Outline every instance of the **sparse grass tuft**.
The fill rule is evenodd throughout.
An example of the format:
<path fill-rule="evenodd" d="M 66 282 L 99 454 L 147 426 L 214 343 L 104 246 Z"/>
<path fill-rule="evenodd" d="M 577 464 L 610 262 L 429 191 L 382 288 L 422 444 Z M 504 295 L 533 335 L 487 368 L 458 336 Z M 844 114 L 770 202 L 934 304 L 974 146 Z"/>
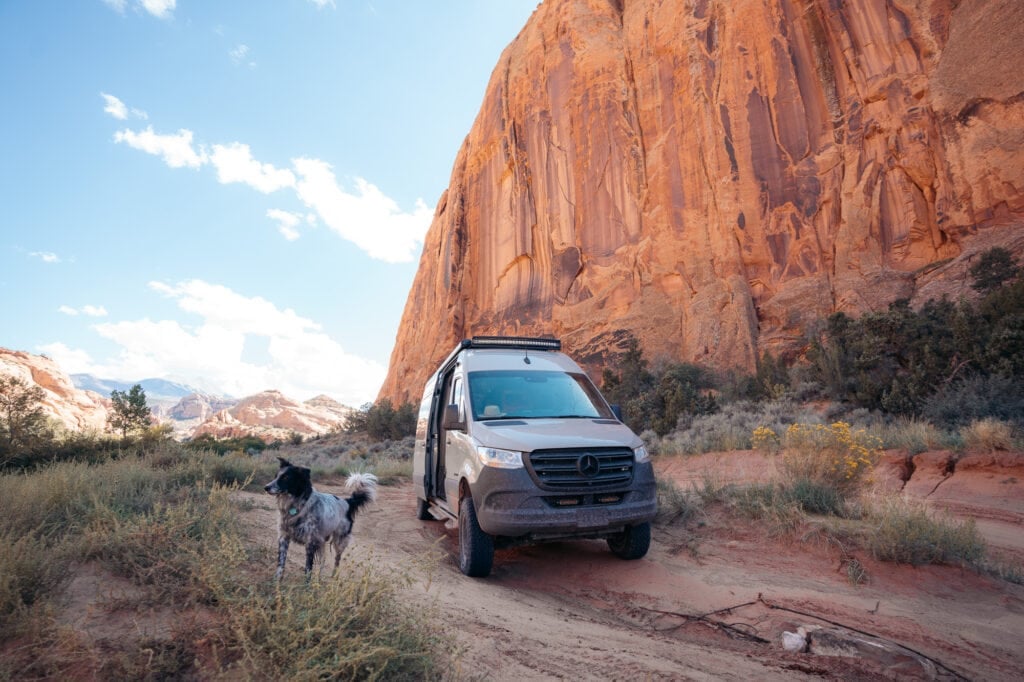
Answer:
<path fill-rule="evenodd" d="M 885 449 L 904 449 L 912 455 L 931 450 L 954 449 L 958 444 L 959 438 L 934 426 L 931 422 L 913 418 L 901 417 L 891 423 L 879 424 L 869 428 L 870 433 L 880 440 Z"/>
<path fill-rule="evenodd" d="M 968 451 L 983 452 L 989 452 L 997 450 L 1009 450 L 1014 448 L 1017 443 L 1014 425 L 1009 422 L 991 418 L 985 418 L 971 423 L 960 430 L 964 446 Z"/>
<path fill-rule="evenodd" d="M 929 564 L 945 564 L 980 567 L 985 556 L 986 548 L 973 520 L 960 522 L 944 517 L 931 514 L 924 503 L 896 497 L 888 497 L 869 507 L 864 542 L 876 559 L 914 565 Z"/>
<path fill-rule="evenodd" d="M 678 524 L 685 525 L 702 511 L 702 506 L 699 498 L 688 494 L 670 480 L 662 478 L 657 480 L 658 507 L 657 522 L 663 524 Z"/>

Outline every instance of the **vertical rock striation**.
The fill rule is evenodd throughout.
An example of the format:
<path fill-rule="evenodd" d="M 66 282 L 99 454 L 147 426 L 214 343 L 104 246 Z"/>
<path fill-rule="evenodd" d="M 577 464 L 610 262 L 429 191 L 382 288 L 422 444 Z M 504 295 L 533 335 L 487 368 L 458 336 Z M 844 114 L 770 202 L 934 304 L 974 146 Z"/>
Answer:
<path fill-rule="evenodd" d="M 594 369 L 621 346 L 625 330 L 639 337 L 649 355 L 729 367 L 752 368 L 759 353 L 796 350 L 808 322 L 835 311 L 860 312 L 884 307 L 895 299 L 965 291 L 965 262 L 984 245 L 1005 244 L 1024 251 L 1024 8 L 1020 0 L 859 0 L 544 0 L 493 71 L 479 115 L 458 154 L 448 188 L 439 200 L 400 327 L 381 397 L 416 400 L 424 377 L 459 338 L 479 333 L 554 334 Z"/>

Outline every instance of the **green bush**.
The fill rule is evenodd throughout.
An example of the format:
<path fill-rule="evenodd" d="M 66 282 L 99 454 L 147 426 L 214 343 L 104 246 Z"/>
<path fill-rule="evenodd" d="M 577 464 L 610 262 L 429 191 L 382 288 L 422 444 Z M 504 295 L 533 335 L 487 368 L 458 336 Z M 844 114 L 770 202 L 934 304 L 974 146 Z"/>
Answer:
<path fill-rule="evenodd" d="M 638 433 L 649 429 L 662 436 L 674 430 L 680 422 L 694 416 L 714 413 L 719 408 L 712 391 L 715 385 L 713 376 L 702 367 L 687 363 L 668 364 L 654 372 L 649 371 L 636 337 L 627 336 L 627 349 L 615 364 L 620 368 L 617 373 L 607 368 L 603 371 L 602 390 L 609 403 L 621 405 L 624 422 Z"/>
<path fill-rule="evenodd" d="M 416 407 L 411 403 L 407 402 L 395 408 L 389 399 L 385 398 L 377 403 L 368 403 L 362 406 L 360 411 L 350 414 L 345 430 L 349 434 L 365 433 L 375 440 L 399 440 L 415 434 L 417 418 Z"/>

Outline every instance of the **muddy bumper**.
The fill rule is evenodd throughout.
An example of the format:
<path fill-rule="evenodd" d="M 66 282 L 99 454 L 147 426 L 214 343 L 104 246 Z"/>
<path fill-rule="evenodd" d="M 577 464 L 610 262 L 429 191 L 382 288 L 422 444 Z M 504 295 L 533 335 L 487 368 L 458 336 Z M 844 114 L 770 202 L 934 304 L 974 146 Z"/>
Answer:
<path fill-rule="evenodd" d="M 625 527 L 652 520 L 655 516 L 657 503 L 656 485 L 652 465 L 647 462 L 635 465 L 631 482 L 628 486 L 594 489 L 583 487 L 546 490 L 539 486 L 525 468 L 515 470 L 484 468 L 472 489 L 479 523 L 482 529 L 490 535 L 537 540 L 577 537 L 599 537 L 619 532 Z"/>

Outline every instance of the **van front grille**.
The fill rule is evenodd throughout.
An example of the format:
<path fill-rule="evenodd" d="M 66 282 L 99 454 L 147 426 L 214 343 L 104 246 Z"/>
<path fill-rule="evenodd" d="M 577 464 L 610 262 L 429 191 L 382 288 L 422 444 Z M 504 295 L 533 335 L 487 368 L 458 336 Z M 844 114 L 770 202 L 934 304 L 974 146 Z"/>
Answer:
<path fill-rule="evenodd" d="M 530 453 L 529 462 L 532 473 L 543 486 L 550 488 L 591 488 L 620 486 L 629 486 L 633 475 L 634 455 L 632 449 L 620 447 L 608 448 L 582 448 L 558 450 L 538 450 Z"/>

